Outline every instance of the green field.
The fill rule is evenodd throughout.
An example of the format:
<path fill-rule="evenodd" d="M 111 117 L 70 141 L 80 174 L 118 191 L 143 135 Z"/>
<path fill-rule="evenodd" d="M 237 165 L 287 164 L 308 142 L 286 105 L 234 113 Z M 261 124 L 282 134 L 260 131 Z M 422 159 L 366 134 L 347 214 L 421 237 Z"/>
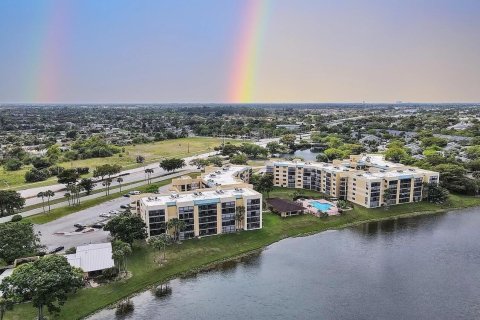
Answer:
<path fill-rule="evenodd" d="M 136 292 L 141 291 L 155 284 L 211 266 L 219 262 L 238 257 L 242 255 L 262 248 L 284 238 L 340 228 L 368 221 L 374 221 L 404 216 L 443 212 L 447 209 L 458 208 L 480 205 L 480 198 L 452 195 L 449 204 L 439 205 L 424 203 L 408 204 L 392 207 L 388 210 L 380 209 L 368 209 L 356 206 L 352 211 L 340 216 L 321 219 L 310 215 L 282 218 L 266 212 L 263 219 L 264 226 L 262 230 L 251 231 L 189 240 L 182 244 L 169 247 L 167 253 L 168 262 L 161 266 L 154 261 L 161 254 L 142 244 L 137 244 L 132 255 L 128 260 L 128 270 L 132 272 L 132 277 L 127 280 L 120 281 L 96 288 L 82 289 L 68 300 L 58 317 L 51 317 L 55 319 L 78 319 L 88 315 Z M 33 319 L 35 315 L 35 309 L 29 304 L 16 305 L 13 311 L 7 312 L 6 319 L 13 320 Z M 294 190 L 290 189 L 275 189 L 270 196 L 289 197 Z"/>
<path fill-rule="evenodd" d="M 66 168 L 87 167 L 91 168 L 89 177 L 92 175 L 93 169 L 97 166 L 105 164 L 117 164 L 121 165 L 123 169 L 130 169 L 141 166 L 135 162 L 138 155 L 144 156 L 147 163 L 151 163 L 156 162 L 164 158 L 179 157 L 187 157 L 212 151 L 222 143 L 222 139 L 218 138 L 198 137 L 191 137 L 179 139 L 168 140 L 146 144 L 134 145 L 125 147 L 125 152 L 106 158 L 97 158 L 78 160 L 60 163 L 58 164 Z M 17 190 L 54 184 L 57 183 L 57 179 L 53 177 L 45 181 L 34 183 L 25 183 L 24 178 L 25 174 L 32 166 L 24 166 L 21 170 L 15 171 L 5 171 L 3 167 L 0 167 L 0 190 L 9 187 Z M 236 140 L 226 140 L 232 143 L 239 143 L 242 141 Z"/>

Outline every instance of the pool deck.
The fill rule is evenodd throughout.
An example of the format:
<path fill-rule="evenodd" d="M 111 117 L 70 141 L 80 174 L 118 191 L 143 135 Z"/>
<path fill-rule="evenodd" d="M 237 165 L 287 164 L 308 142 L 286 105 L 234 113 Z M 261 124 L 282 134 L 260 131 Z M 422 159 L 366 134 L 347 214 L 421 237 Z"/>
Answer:
<path fill-rule="evenodd" d="M 319 210 L 318 210 L 310 204 L 310 202 L 315 201 L 319 202 L 320 203 L 330 204 L 332 206 L 331 207 L 327 212 L 329 216 L 332 215 L 339 215 L 339 212 L 337 206 L 333 203 L 323 199 L 300 199 L 296 201 L 301 204 L 305 209 L 305 211 L 314 215 L 318 217 L 320 217 L 320 215 Z"/>

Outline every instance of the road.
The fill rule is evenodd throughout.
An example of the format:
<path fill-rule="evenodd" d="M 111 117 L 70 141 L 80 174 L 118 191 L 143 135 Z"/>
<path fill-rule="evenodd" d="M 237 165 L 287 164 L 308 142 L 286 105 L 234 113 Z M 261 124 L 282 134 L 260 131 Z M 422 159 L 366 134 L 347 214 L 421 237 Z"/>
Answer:
<path fill-rule="evenodd" d="M 65 184 L 54 184 L 54 185 L 32 188 L 19 191 L 22 197 L 26 198 L 25 206 L 29 206 L 41 203 L 42 202 L 41 198 L 37 198 L 36 196 L 39 192 L 43 192 L 47 190 L 52 190 L 56 195 L 49 199 L 52 200 L 63 198 L 65 193 Z M 127 170 L 121 172 L 123 180 L 122 185 L 135 182 L 145 184 L 145 175 L 144 170 L 148 168 L 150 169 L 154 169 L 154 174 L 151 175 L 152 179 L 167 174 L 167 172 L 160 168 L 158 163 L 153 163 L 143 167 Z M 190 161 L 195 158 L 204 158 L 213 155 L 218 154 L 218 152 L 209 152 L 211 153 L 200 154 L 200 155 L 184 158 L 185 162 L 187 165 L 184 169 L 194 169 L 193 166 L 188 165 Z M 99 190 L 104 189 L 101 182 L 97 182 L 94 190 Z M 118 187 L 118 183 L 114 180 L 111 187 Z M 131 184 L 128 188 L 132 188 Z"/>
<path fill-rule="evenodd" d="M 159 177 L 152 179 L 152 183 L 188 174 L 188 173 L 195 172 L 194 170 L 183 170 L 178 172 L 169 174 Z M 40 207 L 20 213 L 19 213 L 22 217 L 26 217 L 42 213 L 44 209 Z M 103 197 L 105 193 L 101 192 L 100 193 L 90 194 L 92 195 L 82 197 L 80 201 L 83 201 Z M 59 208 L 60 207 L 64 207 L 68 205 L 68 201 L 64 201 L 51 205 L 51 209 Z M 128 189 L 139 187 L 145 184 L 144 180 L 130 185 L 129 184 Z M 0 223 L 7 222 L 11 220 L 11 216 L 10 216 L 0 218 Z"/>
<path fill-rule="evenodd" d="M 41 203 L 42 202 L 41 198 L 37 198 L 37 193 L 51 190 L 56 194 L 49 200 L 53 200 L 63 198 L 65 193 L 65 184 L 55 184 L 53 185 L 31 188 L 19 191 L 22 197 L 26 199 L 25 207 Z M 142 167 L 126 170 L 121 172 L 123 180 L 123 185 L 135 182 L 145 184 L 145 176 L 144 169 L 154 169 L 154 172 L 151 177 L 156 178 L 166 174 L 167 172 L 160 168 L 158 163 L 152 163 Z M 192 159 L 199 158 L 206 158 L 206 157 L 219 154 L 219 152 L 216 151 L 183 158 L 187 166 L 183 169 L 196 169 L 188 164 Z M 274 138 L 270 139 L 262 139 L 253 143 L 265 147 L 268 142 L 280 140 L 278 138 Z M 105 189 L 99 181 L 93 190 Z M 114 180 L 111 187 L 118 187 L 118 183 Z M 128 186 L 130 189 L 132 186 Z"/>
<path fill-rule="evenodd" d="M 62 246 L 66 249 L 92 243 L 100 243 L 109 241 L 109 233 L 100 229 L 86 228 L 91 232 L 75 232 L 74 224 L 91 225 L 100 222 L 106 222 L 110 219 L 99 217 L 100 214 L 108 212 L 112 210 L 120 210 L 121 205 L 129 204 L 131 200 L 125 197 L 120 197 L 115 199 L 105 202 L 94 207 L 88 208 L 44 224 L 34 226 L 35 231 L 39 232 L 41 243 L 50 250 L 57 247 Z M 167 192 L 169 185 L 160 188 L 159 192 Z"/>

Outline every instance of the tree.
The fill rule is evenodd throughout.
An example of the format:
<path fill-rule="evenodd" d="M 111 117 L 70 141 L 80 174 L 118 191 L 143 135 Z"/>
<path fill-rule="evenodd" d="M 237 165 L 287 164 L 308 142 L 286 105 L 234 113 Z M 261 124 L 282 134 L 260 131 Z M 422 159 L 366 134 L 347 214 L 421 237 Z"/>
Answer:
<path fill-rule="evenodd" d="M 7 310 L 11 310 L 13 307 L 13 302 L 11 299 L 4 297 L 0 296 L 0 320 L 3 320 L 5 314 Z"/>
<path fill-rule="evenodd" d="M 164 170 L 168 172 L 177 170 L 178 169 L 183 168 L 185 165 L 185 161 L 182 159 L 175 158 L 171 158 L 169 159 L 165 159 L 160 162 L 160 167 Z"/>
<path fill-rule="evenodd" d="M 43 199 L 42 200 L 42 205 L 43 213 L 45 213 L 45 204 L 44 200 L 45 196 L 45 192 L 39 192 L 36 197 L 39 198 Z"/>
<path fill-rule="evenodd" d="M 117 164 L 109 165 L 111 164 L 107 164 L 96 167 L 93 173 L 94 178 L 95 177 L 100 177 L 102 181 L 106 177 L 110 178 L 113 175 L 117 174 L 121 172 L 121 166 Z"/>
<path fill-rule="evenodd" d="M 166 260 L 166 246 L 172 243 L 172 238 L 167 234 L 159 234 L 161 235 L 149 237 L 148 244 L 154 248 L 160 251 L 161 249 L 163 252 L 163 260 Z"/>
<path fill-rule="evenodd" d="M 247 164 L 248 160 L 248 157 L 244 154 L 236 154 L 230 158 L 230 163 L 240 165 Z"/>
<path fill-rule="evenodd" d="M 111 183 L 112 185 L 112 179 L 110 178 L 108 178 L 103 181 L 102 186 L 105 186 L 105 194 L 106 196 L 109 194 L 110 188 Z"/>
<path fill-rule="evenodd" d="M 150 168 L 146 168 L 148 169 L 145 169 L 146 178 L 147 182 L 147 184 L 150 184 L 151 182 L 151 176 L 154 172 L 154 169 Z"/>
<path fill-rule="evenodd" d="M 50 255 L 42 258 L 34 262 L 23 264 L 15 269 L 11 276 L 5 278 L 0 285 L 0 289 L 6 297 L 18 303 L 20 303 L 31 300 L 33 305 L 38 311 L 38 319 L 44 320 L 44 307 L 46 306 L 50 313 L 58 313 L 61 307 L 66 301 L 69 294 L 82 287 L 83 283 L 83 273 L 80 269 L 70 266 L 67 260 L 64 256 L 56 255 Z"/>
<path fill-rule="evenodd" d="M 22 162 L 20 160 L 16 159 L 10 159 L 6 161 L 4 165 L 4 169 L 7 171 L 15 171 L 19 170 L 22 166 Z"/>
<path fill-rule="evenodd" d="M 67 192 L 67 193 L 64 194 L 64 197 L 67 199 L 69 207 L 71 204 L 70 202 L 71 198 L 71 194 Z"/>
<path fill-rule="evenodd" d="M 114 240 L 112 243 L 112 257 L 114 260 L 116 264 L 119 271 L 119 272 L 126 271 L 127 260 L 127 256 L 131 254 L 132 253 L 132 249 L 130 244 L 122 241 L 120 240 Z"/>
<path fill-rule="evenodd" d="M 255 144 L 249 143 L 243 143 L 241 149 L 241 151 L 245 153 L 245 154 L 253 159 L 257 159 L 258 155 L 262 155 L 266 157 L 267 153 L 268 153 L 267 149 L 264 148 Z"/>
<path fill-rule="evenodd" d="M 32 159 L 32 164 L 34 167 L 34 168 L 38 170 L 45 169 L 51 166 L 53 164 L 46 158 L 36 157 Z"/>
<path fill-rule="evenodd" d="M 25 181 L 28 182 L 37 182 L 47 180 L 50 174 L 48 170 L 49 169 L 45 169 L 39 170 L 35 168 L 33 168 L 25 173 Z"/>
<path fill-rule="evenodd" d="M 280 139 L 280 143 L 281 143 L 287 146 L 291 149 L 293 149 L 295 144 L 296 137 L 295 134 L 284 134 Z"/>
<path fill-rule="evenodd" d="M 278 153 L 281 149 L 281 145 L 277 142 L 276 141 L 272 141 L 272 142 L 267 143 L 266 147 L 268 151 L 272 154 Z"/>
<path fill-rule="evenodd" d="M 76 183 L 80 175 L 76 169 L 66 169 L 64 170 L 58 174 L 57 179 L 58 177 L 58 182 L 62 184 L 68 185 Z"/>
<path fill-rule="evenodd" d="M 129 244 L 132 244 L 134 240 L 143 240 L 147 238 L 146 226 L 143 220 L 138 216 L 126 213 L 116 216 L 112 219 L 105 225 L 104 230 L 109 231 L 114 239 L 120 240 Z"/>
<path fill-rule="evenodd" d="M 274 184 L 273 179 L 273 175 L 271 174 L 267 174 L 260 176 L 254 175 L 252 176 L 251 181 L 254 187 L 258 192 L 265 193 L 267 194 L 267 198 L 269 198 L 269 193 L 273 190 Z"/>
<path fill-rule="evenodd" d="M 392 196 L 392 191 L 390 190 L 392 189 L 386 188 L 383 193 L 383 199 L 384 209 L 387 210 L 388 210 L 389 206 L 390 206 L 390 202 L 389 202 Z"/>
<path fill-rule="evenodd" d="M 235 217 L 236 225 L 237 230 L 243 229 L 243 223 L 245 216 L 245 207 L 243 206 L 240 206 L 236 207 Z"/>
<path fill-rule="evenodd" d="M 0 224 L 0 259 L 4 259 L 7 263 L 11 263 L 16 259 L 22 257 L 33 255 L 41 248 L 38 235 L 34 231 L 32 223 L 20 221 L 22 222 L 9 222 Z"/>
<path fill-rule="evenodd" d="M 385 153 L 385 159 L 388 160 L 395 162 L 399 162 L 406 158 L 408 155 L 404 148 L 394 147 L 392 148 L 388 148 Z"/>
<path fill-rule="evenodd" d="M 180 220 L 177 218 L 173 218 L 167 222 L 167 228 L 169 229 L 173 229 L 173 241 L 177 241 L 179 238 L 179 233 L 185 229 L 185 221 L 181 220 Z"/>
<path fill-rule="evenodd" d="M 213 165 L 217 167 L 221 167 L 223 164 L 223 160 L 222 158 L 217 156 L 212 156 L 214 157 L 210 157 L 207 159 L 200 159 L 207 161 L 207 165 L 211 163 Z"/>
<path fill-rule="evenodd" d="M 121 193 L 122 191 L 122 185 L 123 181 L 124 181 L 122 177 L 118 177 L 116 180 L 119 185 L 119 189 Z"/>
<path fill-rule="evenodd" d="M 85 190 L 87 195 L 90 195 L 92 190 L 93 190 L 96 184 L 94 183 L 92 179 L 87 178 L 83 178 L 79 183 L 80 186 Z"/>
<path fill-rule="evenodd" d="M 47 198 L 48 210 L 50 213 L 51 209 L 50 202 L 50 198 L 54 196 L 55 194 L 52 190 L 48 190 L 44 192 L 44 193 Z"/>
<path fill-rule="evenodd" d="M 423 190 L 423 198 L 432 203 L 442 203 L 448 200 L 449 194 L 448 190 L 447 189 L 442 187 L 435 183 L 429 183 L 424 185 Z"/>
<path fill-rule="evenodd" d="M 0 190 L 0 217 L 7 215 L 15 214 L 15 210 L 19 210 L 22 209 L 25 203 L 25 199 L 17 192 L 12 190 Z"/>

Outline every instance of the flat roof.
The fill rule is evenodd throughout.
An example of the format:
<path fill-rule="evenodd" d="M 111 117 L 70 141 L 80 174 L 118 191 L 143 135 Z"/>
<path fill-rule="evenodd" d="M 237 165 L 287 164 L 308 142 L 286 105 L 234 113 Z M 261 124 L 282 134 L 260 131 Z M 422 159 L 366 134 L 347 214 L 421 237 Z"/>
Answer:
<path fill-rule="evenodd" d="M 217 202 L 221 202 L 221 199 L 230 198 L 241 198 L 244 196 L 262 195 L 255 190 L 248 188 L 233 188 L 231 189 L 205 190 L 199 189 L 195 191 L 188 192 L 174 193 L 141 198 L 141 200 L 145 206 L 154 206 L 165 205 L 170 206 L 177 205 L 188 202 L 193 202 L 196 204 L 208 204 Z"/>
<path fill-rule="evenodd" d="M 112 257 L 112 246 L 110 242 L 107 243 L 91 244 L 83 246 L 77 246 L 75 254 L 71 254 L 65 255 L 70 265 L 77 267 L 81 269 L 85 272 L 89 272 L 107 269 L 114 267 L 114 261 Z"/>
<path fill-rule="evenodd" d="M 332 172 L 344 172 L 351 171 L 353 170 L 349 167 L 344 165 L 336 165 L 328 163 L 320 162 L 304 162 L 284 161 L 277 161 L 272 164 L 275 166 L 292 166 L 317 169 L 321 169 Z"/>
<path fill-rule="evenodd" d="M 208 173 L 202 176 L 203 181 L 209 186 L 212 187 L 221 185 L 225 185 L 234 184 L 239 182 L 238 175 L 242 172 L 249 170 L 251 168 L 248 166 L 236 166 L 230 165 L 232 166 L 226 166 L 217 170 L 213 172 Z"/>

